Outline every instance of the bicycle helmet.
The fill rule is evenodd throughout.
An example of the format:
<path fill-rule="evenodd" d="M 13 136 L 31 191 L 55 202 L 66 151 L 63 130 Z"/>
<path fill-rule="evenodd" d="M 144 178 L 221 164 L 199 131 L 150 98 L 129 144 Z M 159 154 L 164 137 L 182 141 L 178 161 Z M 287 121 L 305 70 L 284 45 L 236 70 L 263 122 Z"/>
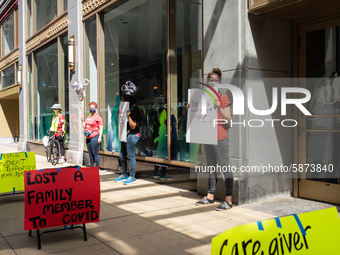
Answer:
<path fill-rule="evenodd" d="M 57 109 L 62 109 L 61 104 L 55 104 L 52 106 L 52 110 Z"/>

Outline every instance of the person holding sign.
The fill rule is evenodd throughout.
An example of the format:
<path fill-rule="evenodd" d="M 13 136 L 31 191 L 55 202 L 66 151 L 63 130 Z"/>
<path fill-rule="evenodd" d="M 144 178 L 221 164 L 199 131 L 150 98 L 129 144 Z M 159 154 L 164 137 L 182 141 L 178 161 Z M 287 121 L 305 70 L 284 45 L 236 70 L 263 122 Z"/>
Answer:
<path fill-rule="evenodd" d="M 60 147 L 61 158 L 59 161 L 59 163 L 64 163 L 65 161 L 65 157 L 64 159 L 65 153 L 64 144 L 65 118 L 61 113 L 62 108 L 61 105 L 62 104 L 54 104 L 52 107 L 53 113 L 54 111 L 54 115 L 50 129 L 50 131 L 54 131 L 55 133 L 56 140 L 58 140 Z"/>
<path fill-rule="evenodd" d="M 84 134 L 86 137 L 86 143 L 90 158 L 90 166 L 93 167 L 95 162 L 97 167 L 99 167 L 100 163 L 99 149 L 99 145 L 98 144 L 102 142 L 101 139 L 103 132 L 103 121 L 101 117 L 96 113 L 97 109 L 97 105 L 94 101 L 89 104 L 89 110 L 91 114 L 91 115 L 87 117 L 85 121 L 84 122 L 84 117 L 83 115 L 81 119 L 83 128 L 84 128 Z"/>
<path fill-rule="evenodd" d="M 207 166 L 216 166 L 219 161 L 220 166 L 229 166 L 229 141 L 227 133 L 228 126 L 225 124 L 217 124 L 217 135 L 218 145 L 204 145 L 204 149 L 206 156 L 207 162 Z M 225 201 L 221 205 L 216 208 L 216 210 L 226 210 L 231 208 L 232 206 L 233 177 L 233 173 L 229 171 L 225 171 L 223 174 L 225 183 Z M 218 116 L 218 119 L 226 119 L 229 123 L 231 119 L 231 111 L 230 109 L 231 103 L 228 96 L 219 92 L 218 94 L 222 101 L 216 100 L 216 104 Z M 218 173 L 217 171 L 209 173 L 209 188 L 206 196 L 201 200 L 195 203 L 197 205 L 201 205 L 210 204 L 214 203 L 214 196 L 216 188 Z M 222 76 L 220 69 L 215 67 L 207 76 L 210 89 L 214 89 L 215 84 L 220 84 Z M 187 103 L 187 111 L 189 108 L 191 103 Z"/>
<path fill-rule="evenodd" d="M 120 158 L 122 170 L 122 174 L 117 178 L 113 180 L 116 182 L 121 182 L 125 185 L 136 183 L 135 174 L 136 164 L 135 153 L 136 149 L 136 145 L 140 138 L 139 128 L 141 120 L 140 110 L 136 103 L 135 97 L 131 95 L 135 93 L 137 90 L 136 86 L 132 82 L 128 81 L 121 89 L 126 93 L 122 98 L 121 102 L 129 102 L 129 109 L 126 114 L 127 116 L 127 137 L 126 142 L 121 141 L 121 147 Z M 130 173 L 128 177 L 127 170 L 127 156 L 129 157 L 130 165 Z"/>

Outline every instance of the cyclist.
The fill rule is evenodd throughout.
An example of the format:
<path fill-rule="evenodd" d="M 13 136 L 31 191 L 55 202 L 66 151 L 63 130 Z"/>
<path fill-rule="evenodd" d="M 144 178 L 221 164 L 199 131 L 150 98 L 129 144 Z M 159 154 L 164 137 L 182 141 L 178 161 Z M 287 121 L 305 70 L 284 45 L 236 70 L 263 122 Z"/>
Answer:
<path fill-rule="evenodd" d="M 52 109 L 54 113 L 54 117 L 52 121 L 52 125 L 51 126 L 50 131 L 55 131 L 55 136 L 58 141 L 60 145 L 61 158 L 59 161 L 59 163 L 64 163 L 65 161 L 64 154 L 65 156 L 64 141 L 65 122 L 65 118 L 61 113 L 62 108 L 60 104 L 54 104 L 52 107 Z"/>

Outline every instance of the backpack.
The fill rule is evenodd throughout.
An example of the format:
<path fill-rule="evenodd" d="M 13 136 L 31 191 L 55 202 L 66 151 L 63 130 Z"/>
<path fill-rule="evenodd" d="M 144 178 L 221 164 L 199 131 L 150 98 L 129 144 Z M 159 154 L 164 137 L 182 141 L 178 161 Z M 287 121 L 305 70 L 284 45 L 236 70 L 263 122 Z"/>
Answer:
<path fill-rule="evenodd" d="M 147 117 L 143 114 L 141 112 L 140 116 L 141 114 L 141 119 L 139 123 L 139 128 L 140 138 L 141 140 L 145 140 L 147 137 Z"/>

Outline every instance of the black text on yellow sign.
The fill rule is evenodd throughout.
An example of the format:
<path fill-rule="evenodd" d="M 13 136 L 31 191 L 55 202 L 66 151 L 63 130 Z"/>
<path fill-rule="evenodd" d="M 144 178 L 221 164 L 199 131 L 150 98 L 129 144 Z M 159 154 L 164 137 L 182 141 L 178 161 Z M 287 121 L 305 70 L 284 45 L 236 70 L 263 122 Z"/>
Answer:
<path fill-rule="evenodd" d="M 297 254 L 301 255 L 308 254 L 340 254 L 340 248 L 337 240 L 340 230 L 340 222 L 337 210 L 333 207 L 327 209 L 301 214 L 282 217 L 255 223 L 247 224 L 233 228 L 213 238 L 211 254 L 246 255 L 274 255 Z"/>
<path fill-rule="evenodd" d="M 20 152 L 18 153 L 8 153 L 0 154 L 0 193 L 20 191 L 24 190 L 24 178 L 23 173 L 27 170 L 36 170 L 36 161 L 34 152 Z"/>

